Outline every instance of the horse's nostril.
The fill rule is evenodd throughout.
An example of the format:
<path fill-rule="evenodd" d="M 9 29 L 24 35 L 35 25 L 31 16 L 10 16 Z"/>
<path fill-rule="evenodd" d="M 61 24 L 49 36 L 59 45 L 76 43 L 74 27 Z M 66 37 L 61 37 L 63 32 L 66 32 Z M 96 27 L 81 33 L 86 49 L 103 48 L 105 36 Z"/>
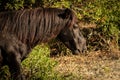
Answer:
<path fill-rule="evenodd" d="M 80 54 L 81 52 L 81 50 L 77 49 Z"/>

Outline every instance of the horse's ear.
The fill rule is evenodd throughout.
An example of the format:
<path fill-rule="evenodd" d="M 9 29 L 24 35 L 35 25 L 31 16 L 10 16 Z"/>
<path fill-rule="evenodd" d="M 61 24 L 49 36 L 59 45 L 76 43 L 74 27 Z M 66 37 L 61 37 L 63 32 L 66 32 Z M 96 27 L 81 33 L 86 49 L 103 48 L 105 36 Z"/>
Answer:
<path fill-rule="evenodd" d="M 65 8 L 64 17 L 65 19 L 69 18 L 71 15 L 72 10 L 71 12 L 71 10 L 67 8 L 66 10 Z"/>
<path fill-rule="evenodd" d="M 71 18 L 72 11 L 70 9 L 66 8 L 63 13 L 58 16 L 63 17 L 61 18 L 65 19 Z"/>

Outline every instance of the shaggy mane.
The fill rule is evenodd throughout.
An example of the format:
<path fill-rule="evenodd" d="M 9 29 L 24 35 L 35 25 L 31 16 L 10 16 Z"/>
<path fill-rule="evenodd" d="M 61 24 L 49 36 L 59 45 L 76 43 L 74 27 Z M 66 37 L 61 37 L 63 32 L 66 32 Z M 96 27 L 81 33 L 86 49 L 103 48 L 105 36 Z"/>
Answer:
<path fill-rule="evenodd" d="M 49 8 L 37 8 L 35 9 L 29 9 L 16 11 L 6 12 L 1 12 L 0 15 L 0 32 L 4 32 L 5 34 L 5 32 L 15 36 L 22 42 L 26 44 L 29 44 L 29 46 L 33 47 L 37 44 L 41 42 L 46 42 L 55 37 L 59 34 L 61 30 L 65 28 L 70 27 L 72 26 L 75 20 L 75 17 L 74 12 L 69 9 L 65 9 Z"/>

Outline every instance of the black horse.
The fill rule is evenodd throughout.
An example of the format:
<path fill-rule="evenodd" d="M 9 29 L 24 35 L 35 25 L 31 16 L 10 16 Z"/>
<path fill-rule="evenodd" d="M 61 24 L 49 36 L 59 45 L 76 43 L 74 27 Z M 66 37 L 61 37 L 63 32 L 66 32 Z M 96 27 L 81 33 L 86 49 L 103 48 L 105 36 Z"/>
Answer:
<path fill-rule="evenodd" d="M 21 61 L 25 59 L 26 57 L 35 46 L 41 43 L 45 43 L 56 37 L 66 45 L 73 53 L 74 54 L 78 54 L 82 52 L 86 49 L 86 41 L 82 34 L 81 33 L 79 27 L 77 23 L 77 19 L 74 12 L 72 10 L 68 9 L 49 8 L 38 8 L 34 9 L 29 9 L 16 11 L 2 12 L 0 14 L 0 66 L 8 65 L 9 69 L 11 73 L 11 77 L 15 80 L 22 80 L 21 67 Z"/>

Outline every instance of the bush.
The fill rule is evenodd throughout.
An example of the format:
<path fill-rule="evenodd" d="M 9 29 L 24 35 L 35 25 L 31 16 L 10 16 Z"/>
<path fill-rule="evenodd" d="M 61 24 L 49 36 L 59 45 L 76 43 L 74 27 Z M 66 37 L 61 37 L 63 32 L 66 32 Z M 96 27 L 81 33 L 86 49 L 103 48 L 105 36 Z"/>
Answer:
<path fill-rule="evenodd" d="M 22 9 L 24 6 L 24 0 L 3 0 L 5 1 L 1 0 L 0 1 L 0 11 L 9 10 L 15 10 Z"/>
<path fill-rule="evenodd" d="M 22 64 L 24 68 L 23 74 L 24 72 L 27 78 L 27 80 L 36 80 L 40 79 L 41 80 L 45 80 L 50 79 L 48 80 L 53 80 L 57 78 L 58 78 L 57 73 L 56 74 L 53 70 L 54 66 L 55 68 L 56 62 L 49 58 L 49 54 L 50 50 L 49 51 L 48 47 L 42 45 L 40 46 L 35 47 L 31 53 L 30 54 L 28 58 L 22 62 Z"/>
<path fill-rule="evenodd" d="M 101 47 L 99 46 L 96 48 L 100 48 L 103 47 L 103 48 L 103 49 L 108 48 L 109 48 L 110 43 L 113 41 L 116 43 L 112 44 L 118 46 L 118 44 L 120 37 L 120 27 L 119 29 L 120 23 L 119 24 L 120 19 L 119 16 L 120 18 L 120 2 L 117 0 L 101 0 L 103 1 L 99 0 L 93 0 L 95 1 L 91 1 L 87 2 L 87 0 L 84 4 L 84 6 L 82 6 L 81 13 L 83 16 L 81 20 L 85 21 L 86 22 L 93 23 L 97 24 L 97 29 L 93 29 L 92 31 L 92 35 L 90 35 L 88 36 L 90 40 L 90 42 L 94 43 L 93 44 L 95 43 L 94 47 L 95 47 L 97 46 L 96 45 L 100 45 L 102 42 L 102 45 Z M 94 38 L 94 41 L 91 41 L 92 39 L 93 40 Z M 95 38 L 97 37 L 97 41 Z M 106 47 L 104 47 L 102 46 L 105 46 Z M 90 36 L 92 37 L 90 38 Z"/>

